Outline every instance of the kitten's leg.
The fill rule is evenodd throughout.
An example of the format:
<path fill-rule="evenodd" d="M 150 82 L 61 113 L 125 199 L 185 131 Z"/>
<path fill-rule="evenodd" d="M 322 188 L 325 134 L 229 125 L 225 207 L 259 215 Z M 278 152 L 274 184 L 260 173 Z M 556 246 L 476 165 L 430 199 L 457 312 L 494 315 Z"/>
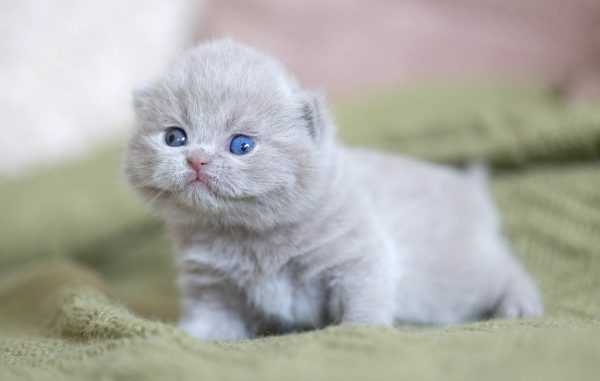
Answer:
<path fill-rule="evenodd" d="M 182 275 L 179 283 L 183 296 L 182 305 L 183 313 L 180 321 L 179 327 L 193 336 L 208 340 L 233 340 L 247 338 L 252 334 L 245 320 L 244 304 L 239 295 L 229 288 L 216 282 L 213 276 L 205 274 Z"/>
<path fill-rule="evenodd" d="M 510 256 L 507 268 L 509 272 L 507 284 L 493 312 L 494 317 L 507 318 L 532 318 L 541 316 L 543 311 L 540 295 L 536 286 L 530 277 L 520 265 Z"/>
<path fill-rule="evenodd" d="M 388 250 L 379 248 L 377 252 L 369 251 L 354 260 L 335 269 L 332 290 L 333 315 L 343 322 L 351 322 L 390 326 L 394 323 L 395 273 L 397 268 L 393 261 L 393 257 Z"/>

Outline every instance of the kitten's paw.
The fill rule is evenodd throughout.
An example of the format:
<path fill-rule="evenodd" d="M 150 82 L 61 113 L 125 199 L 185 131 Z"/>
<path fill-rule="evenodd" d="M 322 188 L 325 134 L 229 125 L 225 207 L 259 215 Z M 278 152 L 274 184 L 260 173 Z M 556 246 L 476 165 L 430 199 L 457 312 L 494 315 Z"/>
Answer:
<path fill-rule="evenodd" d="M 540 296 L 535 286 L 529 280 L 518 287 L 510 287 L 500 301 L 495 311 L 494 316 L 501 318 L 514 319 L 521 318 L 526 319 L 539 317 L 544 313 Z"/>
<path fill-rule="evenodd" d="M 207 340 L 238 340 L 247 339 L 249 336 L 244 325 L 237 322 L 223 323 L 225 322 L 219 322 L 215 324 L 208 324 L 203 321 L 184 320 L 179 323 L 179 328 L 196 338 Z"/>

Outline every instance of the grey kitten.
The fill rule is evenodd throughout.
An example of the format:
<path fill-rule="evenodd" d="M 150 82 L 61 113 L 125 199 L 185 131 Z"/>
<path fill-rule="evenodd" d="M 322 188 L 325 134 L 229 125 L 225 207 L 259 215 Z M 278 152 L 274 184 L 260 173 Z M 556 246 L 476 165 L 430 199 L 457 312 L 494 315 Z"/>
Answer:
<path fill-rule="evenodd" d="M 277 61 L 255 50 L 227 39 L 200 45 L 178 58 L 161 80 L 134 92 L 138 124 L 129 146 L 126 171 L 132 186 L 165 217 L 176 245 L 183 305 L 181 327 L 197 337 L 208 339 L 241 339 L 265 332 L 314 328 L 347 321 L 389 326 L 396 322 L 449 324 L 491 316 L 511 318 L 540 316 L 542 309 L 536 286 L 511 254 L 500 234 L 500 223 L 486 185 L 485 173 L 477 169 L 464 172 L 399 157 L 346 148 L 336 142 L 334 125 L 321 99 L 302 89 Z"/>

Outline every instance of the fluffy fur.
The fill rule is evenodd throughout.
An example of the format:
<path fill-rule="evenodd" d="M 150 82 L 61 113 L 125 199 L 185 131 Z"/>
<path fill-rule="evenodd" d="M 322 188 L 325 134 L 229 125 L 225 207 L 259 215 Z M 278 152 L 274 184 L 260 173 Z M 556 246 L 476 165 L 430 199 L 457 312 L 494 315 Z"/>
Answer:
<path fill-rule="evenodd" d="M 303 90 L 278 62 L 250 48 L 226 39 L 198 46 L 177 59 L 163 78 L 134 92 L 139 125 L 131 139 L 127 157 L 127 175 L 133 187 L 165 217 L 176 245 L 183 304 L 181 327 L 198 337 L 209 339 L 242 339 L 263 332 L 277 332 L 319 327 L 334 323 L 351 322 L 388 325 L 401 321 L 424 324 L 448 324 L 491 316 L 511 318 L 540 316 L 542 309 L 536 287 L 513 257 L 500 234 L 500 224 L 481 169 L 465 171 L 428 164 L 401 157 L 345 148 L 335 141 L 334 126 L 320 98 Z M 229 139 L 239 133 L 255 138 L 255 150 L 239 157 L 228 152 Z M 175 126 L 187 131 L 187 145 L 175 148 L 164 144 L 165 129 Z M 197 177 L 187 158 L 200 155 L 206 163 L 200 170 L 204 183 L 191 183 Z"/>

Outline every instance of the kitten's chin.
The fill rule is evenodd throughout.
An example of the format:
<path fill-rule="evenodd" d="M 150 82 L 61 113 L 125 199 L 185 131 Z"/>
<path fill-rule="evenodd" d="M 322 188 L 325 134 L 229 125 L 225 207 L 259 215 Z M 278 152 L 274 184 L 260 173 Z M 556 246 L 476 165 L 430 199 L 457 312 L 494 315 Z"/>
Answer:
<path fill-rule="evenodd" d="M 212 192 L 207 183 L 203 180 L 199 179 L 194 179 L 196 180 L 191 181 L 187 186 L 190 192 Z"/>
<path fill-rule="evenodd" d="M 290 203 L 278 198 L 279 202 L 271 198 L 250 197 L 244 198 L 232 198 L 222 197 L 206 190 L 202 184 L 195 184 L 182 191 L 173 193 L 171 198 L 157 203 L 159 213 L 171 223 L 176 224 L 200 224 L 214 227 L 231 229 L 240 228 L 250 231 L 260 232 L 272 229 L 279 225 L 294 223 L 303 212 L 297 208 L 289 208 Z"/>
<path fill-rule="evenodd" d="M 205 223 L 222 227 L 241 227 L 251 230 L 269 229 L 278 224 L 289 222 L 299 211 L 289 209 L 290 192 L 286 189 L 279 189 L 264 195 L 234 195 L 214 189 L 210 182 L 193 180 L 183 185 L 170 190 L 160 190 L 151 187 L 142 189 L 138 188 L 144 199 L 155 207 L 158 213 L 173 223 Z"/>

